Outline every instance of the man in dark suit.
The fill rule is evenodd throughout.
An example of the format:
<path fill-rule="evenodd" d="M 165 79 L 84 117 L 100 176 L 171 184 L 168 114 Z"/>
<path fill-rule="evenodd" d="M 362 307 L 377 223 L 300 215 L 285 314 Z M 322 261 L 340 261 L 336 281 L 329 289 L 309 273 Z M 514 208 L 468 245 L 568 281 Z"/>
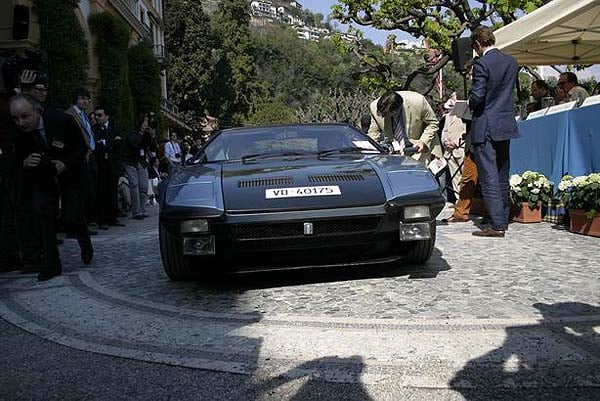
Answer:
<path fill-rule="evenodd" d="M 118 222 L 118 182 L 121 168 L 115 168 L 115 158 L 120 159 L 121 143 L 122 142 L 117 130 L 110 120 L 110 116 L 107 110 L 101 106 L 95 107 L 95 115 L 97 123 L 94 127 L 94 134 L 96 146 L 95 153 L 98 174 L 97 175 L 97 195 L 98 217 L 98 228 L 103 229 L 107 229 L 109 225 L 125 226 Z"/>
<path fill-rule="evenodd" d="M 93 130 L 86 111 L 90 104 L 91 100 L 91 94 L 86 88 L 76 88 L 73 94 L 72 104 L 66 111 L 67 114 L 71 115 L 78 126 L 81 135 L 87 148 L 86 160 L 87 178 L 83 181 L 84 186 L 82 187 L 84 214 L 88 222 L 94 222 L 97 218 L 96 193 L 97 171 L 97 166 L 94 152 L 96 147 Z"/>
<path fill-rule="evenodd" d="M 494 47 L 495 39 L 491 29 L 487 27 L 478 27 L 473 32 L 471 38 L 473 48 L 480 57 L 473 63 L 473 83 L 469 98 L 469 104 L 473 115 L 471 131 L 471 141 L 485 204 L 491 219 L 491 227 L 472 233 L 476 236 L 489 237 L 504 237 L 507 228 L 510 209 L 509 194 L 509 155 L 510 139 L 519 137 L 514 112 L 514 99 L 513 95 L 518 75 L 518 65 L 514 58 L 503 53 Z"/>
<path fill-rule="evenodd" d="M 60 111 L 48 110 L 41 114 L 41 106 L 36 100 L 26 95 L 15 95 L 10 102 L 10 113 L 19 131 L 19 135 L 16 142 L 17 157 L 23 168 L 24 175 L 31 181 L 31 196 L 21 201 L 31 201 L 33 211 L 40 225 L 42 237 L 44 260 L 37 280 L 44 281 L 61 274 L 62 270 L 56 239 L 55 221 L 57 216 L 59 193 L 62 197 L 64 220 L 78 236 L 78 241 L 81 248 L 81 259 L 86 264 L 90 264 L 93 254 L 92 245 L 81 217 L 81 210 L 76 207 L 77 202 L 73 202 L 78 196 L 84 178 L 82 173 L 85 167 L 85 155 L 87 150 L 75 122 Z"/>

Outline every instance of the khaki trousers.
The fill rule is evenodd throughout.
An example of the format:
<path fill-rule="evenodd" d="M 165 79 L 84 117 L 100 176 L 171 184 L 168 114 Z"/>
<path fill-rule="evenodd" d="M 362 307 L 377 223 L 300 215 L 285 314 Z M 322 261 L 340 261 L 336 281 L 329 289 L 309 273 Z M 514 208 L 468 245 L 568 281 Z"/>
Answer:
<path fill-rule="evenodd" d="M 459 198 L 456 204 L 453 217 L 457 219 L 468 219 L 478 180 L 477 166 L 476 165 L 472 153 L 467 151 L 465 154 L 464 162 L 460 184 Z"/>

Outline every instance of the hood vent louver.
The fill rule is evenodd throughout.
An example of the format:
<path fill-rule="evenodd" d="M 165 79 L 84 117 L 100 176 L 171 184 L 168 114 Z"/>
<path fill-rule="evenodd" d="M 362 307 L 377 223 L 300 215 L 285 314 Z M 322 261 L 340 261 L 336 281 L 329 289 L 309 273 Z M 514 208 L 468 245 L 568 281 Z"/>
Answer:
<path fill-rule="evenodd" d="M 268 186 L 272 186 L 289 185 L 293 183 L 292 177 L 275 177 L 271 178 L 265 178 L 246 180 L 242 180 L 238 181 L 238 188 L 252 188 Z"/>
<path fill-rule="evenodd" d="M 309 182 L 315 183 L 338 182 L 353 182 L 364 181 L 364 176 L 361 174 L 325 174 L 321 175 L 312 175 L 308 177 Z"/>

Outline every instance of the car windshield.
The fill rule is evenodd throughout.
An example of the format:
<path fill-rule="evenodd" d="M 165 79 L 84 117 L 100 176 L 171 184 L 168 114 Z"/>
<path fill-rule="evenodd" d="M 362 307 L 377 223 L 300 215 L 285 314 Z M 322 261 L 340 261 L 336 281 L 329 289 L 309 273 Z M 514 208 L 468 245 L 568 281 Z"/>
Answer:
<path fill-rule="evenodd" d="M 303 126 L 288 126 L 239 129 L 221 132 L 208 144 L 198 156 L 199 162 L 214 162 L 234 160 L 248 161 L 254 159 L 277 157 L 313 155 L 323 156 L 338 153 L 380 153 L 380 149 L 368 136 L 357 130 L 348 126 L 340 125 L 305 125 Z"/>

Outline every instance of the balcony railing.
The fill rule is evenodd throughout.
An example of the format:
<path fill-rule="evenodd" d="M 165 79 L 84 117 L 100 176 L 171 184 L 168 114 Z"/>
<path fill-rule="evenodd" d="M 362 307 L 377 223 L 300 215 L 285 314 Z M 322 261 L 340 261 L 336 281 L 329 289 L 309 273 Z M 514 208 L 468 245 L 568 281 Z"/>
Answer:
<path fill-rule="evenodd" d="M 178 106 L 173 103 L 168 99 L 165 98 L 161 99 L 161 107 L 162 109 L 167 111 L 178 116 L 179 112 Z"/>
<path fill-rule="evenodd" d="M 179 109 L 171 100 L 164 98 L 161 101 L 161 108 L 162 112 L 166 119 L 177 125 L 180 128 L 184 129 L 190 133 L 194 130 L 188 125 L 187 125 L 179 114 Z"/>

